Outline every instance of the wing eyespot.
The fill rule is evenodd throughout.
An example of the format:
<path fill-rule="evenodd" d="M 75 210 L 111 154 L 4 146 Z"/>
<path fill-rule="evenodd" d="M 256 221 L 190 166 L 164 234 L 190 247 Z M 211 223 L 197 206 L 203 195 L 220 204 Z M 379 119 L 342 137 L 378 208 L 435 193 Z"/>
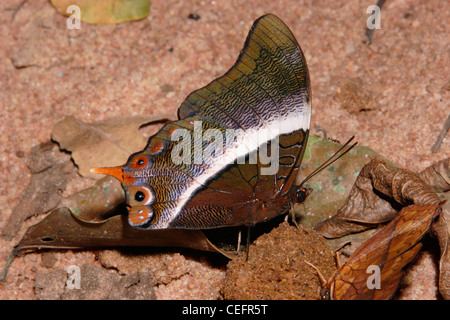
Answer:
<path fill-rule="evenodd" d="M 154 201 L 154 193 L 152 189 L 148 186 L 132 186 L 127 189 L 128 196 L 128 204 L 132 207 L 136 206 L 151 205 Z"/>
<path fill-rule="evenodd" d="M 149 161 L 147 157 L 143 155 L 137 155 L 135 156 L 134 156 L 129 164 L 129 167 L 132 169 L 138 170 L 144 168 L 148 165 Z"/>

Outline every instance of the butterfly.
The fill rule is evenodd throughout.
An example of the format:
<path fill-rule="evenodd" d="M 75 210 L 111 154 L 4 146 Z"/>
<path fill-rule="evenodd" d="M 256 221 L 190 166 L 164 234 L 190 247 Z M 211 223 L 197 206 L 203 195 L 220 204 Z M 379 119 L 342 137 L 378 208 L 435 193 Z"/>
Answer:
<path fill-rule="evenodd" d="M 129 225 L 139 229 L 163 229 L 168 228 L 205 229 L 229 226 L 248 226 L 269 220 L 287 211 L 292 203 L 305 195 L 294 182 L 299 170 L 308 137 L 311 117 L 311 89 L 309 73 L 304 54 L 291 31 L 279 18 L 268 13 L 255 21 L 236 62 L 224 75 L 214 80 L 204 87 L 189 94 L 178 110 L 178 120 L 165 124 L 160 131 L 150 138 L 144 150 L 131 155 L 124 166 L 108 168 L 94 168 L 93 172 L 112 175 L 121 181 L 126 194 Z"/>

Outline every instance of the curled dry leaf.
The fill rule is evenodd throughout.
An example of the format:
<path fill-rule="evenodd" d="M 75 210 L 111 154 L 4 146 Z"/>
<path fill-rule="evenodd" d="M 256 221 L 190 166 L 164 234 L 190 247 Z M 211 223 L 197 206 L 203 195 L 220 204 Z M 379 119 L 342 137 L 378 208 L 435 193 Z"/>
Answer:
<path fill-rule="evenodd" d="M 415 204 L 402 209 L 400 213 L 381 230 L 369 239 L 352 254 L 342 267 L 340 267 L 324 286 L 325 291 L 323 294 L 332 299 L 339 300 L 381 300 L 391 298 L 395 292 L 406 267 L 410 264 L 421 248 L 420 241 L 427 232 L 435 219 L 441 212 L 440 204 Z"/>
<path fill-rule="evenodd" d="M 171 119 L 170 115 L 148 116 L 143 116 L 118 117 L 95 123 L 86 123 L 77 119 L 72 116 L 68 116 L 55 125 L 52 135 L 52 139 L 58 142 L 61 148 L 70 151 L 73 159 L 79 168 L 79 172 L 82 176 L 87 177 L 100 178 L 102 175 L 91 173 L 90 169 L 96 167 L 104 167 L 121 165 L 126 162 L 130 154 L 134 153 L 143 149 L 147 143 L 147 139 L 138 133 L 138 129 L 142 126 L 151 123 Z"/>
<path fill-rule="evenodd" d="M 447 201 L 443 208 L 443 212 L 441 216 L 437 222 L 433 226 L 432 233 L 437 236 L 439 243 L 441 254 L 439 265 L 439 291 L 444 299 L 450 300 L 450 252 L 449 248 L 450 228 L 450 195 L 447 195 Z"/>
<path fill-rule="evenodd" d="M 336 215 L 316 225 L 315 229 L 327 238 L 337 238 L 348 234 L 362 231 L 371 228 L 380 223 L 392 220 L 397 214 L 396 206 L 400 206 L 412 204 L 435 204 L 440 202 L 438 195 L 414 173 L 405 169 L 397 169 L 380 160 L 374 160 L 364 166 L 356 180 L 345 205 L 339 210 Z"/>
<path fill-rule="evenodd" d="M 449 248 L 450 228 L 450 194 L 447 192 L 450 191 L 450 158 L 447 158 L 432 165 L 418 174 L 420 178 L 432 188 L 435 192 L 439 193 L 441 199 L 446 199 L 447 201 L 443 208 L 443 212 L 437 222 L 433 226 L 433 234 L 438 238 L 441 254 L 439 266 L 439 290 L 443 298 L 450 301 L 450 252 Z"/>
<path fill-rule="evenodd" d="M 436 163 L 430 166 L 417 175 L 436 192 L 439 193 L 450 191 L 450 158 L 447 158 Z"/>
<path fill-rule="evenodd" d="M 336 215 L 316 225 L 315 229 L 328 238 L 342 238 L 330 242 L 337 242 L 342 245 L 348 242 L 347 235 L 374 227 L 380 223 L 388 221 L 397 215 L 396 207 L 411 204 L 436 204 L 445 199 L 450 199 L 449 195 L 443 193 L 450 190 L 450 159 L 446 159 L 434 164 L 417 175 L 408 170 L 395 168 L 379 160 L 372 161 L 363 168 L 352 189 L 345 205 L 340 209 Z M 450 229 L 448 222 L 450 218 L 450 204 L 448 201 L 443 207 L 443 212 L 432 228 L 432 233 L 438 238 L 441 255 L 439 273 L 439 290 L 444 299 L 450 299 L 450 254 L 448 248 Z"/>

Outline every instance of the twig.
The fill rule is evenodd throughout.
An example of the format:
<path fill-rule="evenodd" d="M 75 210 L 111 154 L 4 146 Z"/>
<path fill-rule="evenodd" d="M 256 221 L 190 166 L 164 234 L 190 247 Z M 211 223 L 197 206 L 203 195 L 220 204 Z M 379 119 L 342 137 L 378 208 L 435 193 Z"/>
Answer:
<path fill-rule="evenodd" d="M 440 133 L 438 137 L 432 147 L 431 150 L 433 153 L 437 153 L 440 148 L 440 146 L 447 133 L 450 128 L 450 115 L 449 113 L 448 117 L 445 122 L 443 128 Z"/>

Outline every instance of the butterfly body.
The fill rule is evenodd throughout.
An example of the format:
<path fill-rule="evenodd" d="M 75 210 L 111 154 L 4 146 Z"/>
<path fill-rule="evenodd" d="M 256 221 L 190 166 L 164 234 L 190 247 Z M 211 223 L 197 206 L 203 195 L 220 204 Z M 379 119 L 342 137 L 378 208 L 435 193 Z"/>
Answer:
<path fill-rule="evenodd" d="M 224 75 L 189 95 L 178 110 L 179 120 L 168 123 L 156 134 L 150 138 L 144 150 L 131 156 L 124 166 L 113 168 L 101 168 L 96 171 L 113 175 L 120 179 L 127 196 L 130 224 L 135 227 L 145 229 L 182 228 L 191 229 L 202 229 L 228 226 L 249 225 L 269 220 L 286 211 L 295 192 L 294 182 L 303 156 L 308 135 L 311 110 L 310 84 L 308 71 L 303 54 L 293 35 L 283 22 L 273 15 L 267 15 L 258 19 L 252 27 L 243 50 L 234 66 Z"/>

